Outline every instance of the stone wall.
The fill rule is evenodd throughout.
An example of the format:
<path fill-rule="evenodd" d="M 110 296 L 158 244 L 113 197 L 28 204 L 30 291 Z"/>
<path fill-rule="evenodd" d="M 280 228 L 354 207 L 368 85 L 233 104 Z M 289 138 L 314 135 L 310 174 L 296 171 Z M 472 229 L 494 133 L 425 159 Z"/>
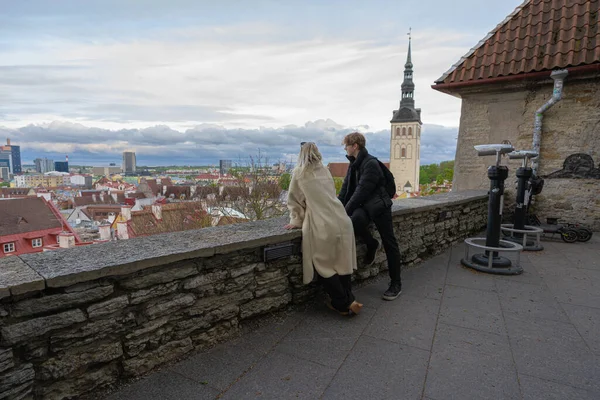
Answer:
<path fill-rule="evenodd" d="M 486 173 L 488 165 L 495 163 L 493 157 L 477 157 L 473 145 L 499 142 L 509 139 L 516 149 L 531 149 L 535 111 L 550 99 L 552 92 L 552 79 L 547 81 L 507 86 L 490 85 L 461 92 L 462 108 L 456 157 L 453 189 L 457 191 L 468 189 L 488 189 L 490 184 Z M 600 167 L 600 77 L 582 79 L 568 76 L 564 84 L 563 99 L 544 114 L 541 142 L 541 160 L 538 173 L 543 176 L 562 169 L 563 163 L 568 156 L 575 153 L 585 153 L 592 157 L 596 168 Z M 555 216 L 565 220 L 587 224 L 595 230 L 600 232 L 600 179 L 568 179 L 546 178 L 542 194 L 537 196 L 534 210 L 541 219 Z M 516 169 L 520 166 L 520 161 L 504 161 L 510 167 L 510 175 L 506 182 L 509 197 L 514 197 Z"/>
<path fill-rule="evenodd" d="M 295 255 L 264 263 L 262 256 L 264 246 L 300 240 L 301 232 L 284 230 L 285 218 L 271 220 L 113 242 L 66 250 L 3 258 L 0 262 L 0 399 L 43 398 L 72 398 L 126 379 L 142 375 L 162 364 L 236 335 L 244 321 L 314 297 L 316 285 L 302 285 L 301 256 Z M 481 230 L 485 224 L 487 205 L 486 192 L 468 192 L 397 201 L 394 206 L 394 223 L 406 268 L 419 263 L 422 259 L 439 253 L 454 243 Z M 386 268 L 385 255 L 381 252 L 372 267 L 357 270 L 355 278 L 360 281 L 377 275 Z"/>

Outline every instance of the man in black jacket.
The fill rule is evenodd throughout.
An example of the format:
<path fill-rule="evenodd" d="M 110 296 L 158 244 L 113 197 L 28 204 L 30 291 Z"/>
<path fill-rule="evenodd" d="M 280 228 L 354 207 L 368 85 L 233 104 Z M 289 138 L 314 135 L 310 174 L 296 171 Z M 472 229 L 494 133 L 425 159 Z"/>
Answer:
<path fill-rule="evenodd" d="M 368 247 L 364 262 L 368 267 L 374 263 L 376 253 L 381 244 L 371 234 L 368 229 L 369 222 L 373 221 L 380 235 L 387 258 L 391 282 L 389 288 L 383 295 L 384 300 L 393 300 L 401 294 L 401 259 L 397 241 L 394 233 L 392 220 L 391 209 L 392 202 L 385 189 L 385 179 L 377 159 L 369 154 L 365 146 L 366 142 L 365 136 L 355 131 L 344 138 L 343 142 L 350 164 L 349 168 L 338 197 L 345 207 L 347 213 L 351 218 L 356 236 L 361 237 Z"/>

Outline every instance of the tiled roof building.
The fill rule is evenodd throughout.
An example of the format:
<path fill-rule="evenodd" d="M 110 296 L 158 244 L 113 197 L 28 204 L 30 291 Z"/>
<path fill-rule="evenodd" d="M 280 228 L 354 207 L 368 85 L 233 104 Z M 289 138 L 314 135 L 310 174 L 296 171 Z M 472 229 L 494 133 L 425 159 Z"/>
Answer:
<path fill-rule="evenodd" d="M 445 91 L 460 87 L 468 82 L 474 84 L 490 79 L 505 78 L 521 74 L 549 71 L 559 68 L 576 67 L 581 71 L 600 70 L 600 0 L 527 0 L 522 4 L 435 82 L 434 89 Z"/>
<path fill-rule="evenodd" d="M 487 166 L 494 162 L 487 157 L 478 157 L 473 147 L 478 144 L 497 143 L 508 140 L 518 150 L 535 150 L 541 155 L 532 162 L 535 173 L 545 179 L 544 188 L 536 198 L 534 209 L 540 219 L 551 217 L 566 221 L 585 224 L 596 230 L 600 229 L 600 217 L 597 200 L 600 196 L 600 174 L 596 174 L 600 153 L 600 0 L 526 0 L 434 83 L 434 89 L 462 98 L 461 115 L 455 161 L 453 191 L 488 188 Z M 510 179 L 520 164 L 519 160 L 509 161 Z M 507 179 L 506 192 L 515 191 Z"/>

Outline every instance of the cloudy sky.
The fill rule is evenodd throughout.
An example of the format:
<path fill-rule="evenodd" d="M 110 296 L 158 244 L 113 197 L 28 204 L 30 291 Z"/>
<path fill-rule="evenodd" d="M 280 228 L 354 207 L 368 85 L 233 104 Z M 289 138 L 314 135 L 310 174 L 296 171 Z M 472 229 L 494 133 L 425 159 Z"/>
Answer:
<path fill-rule="evenodd" d="M 523 0 L 488 1 L 325 0 L 219 0 L 55 0 L 0 0 L 0 137 L 10 137 L 13 144 L 21 144 L 22 158 L 27 163 L 40 155 L 58 160 L 68 153 L 71 163 L 92 165 L 120 161 L 122 150 L 134 150 L 141 165 L 202 164 L 216 163 L 221 158 L 240 160 L 259 152 L 274 161 L 294 159 L 300 141 L 316 141 L 328 161 L 343 161 L 342 136 L 356 129 L 366 134 L 370 151 L 383 159 L 389 159 L 389 121 L 398 104 L 408 41 L 407 31 L 412 27 L 416 106 L 422 108 L 423 129 L 421 155 L 423 164 L 453 159 L 460 112 L 460 100 L 430 89 L 434 81 L 519 5 Z"/>

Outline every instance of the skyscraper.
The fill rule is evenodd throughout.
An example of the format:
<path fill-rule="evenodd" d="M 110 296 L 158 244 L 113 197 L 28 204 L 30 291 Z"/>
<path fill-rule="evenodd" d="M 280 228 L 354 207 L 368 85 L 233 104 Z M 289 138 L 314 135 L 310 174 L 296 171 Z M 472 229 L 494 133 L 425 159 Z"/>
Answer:
<path fill-rule="evenodd" d="M 394 176 L 397 187 L 397 193 L 419 192 L 420 153 L 421 117 L 421 109 L 415 109 L 414 93 L 415 87 L 413 80 L 413 66 L 411 58 L 411 39 L 409 35 L 408 52 L 404 72 L 404 80 L 401 86 L 402 94 L 399 109 L 393 111 L 393 117 L 391 121 L 390 156 L 390 170 Z"/>
<path fill-rule="evenodd" d="M 18 174 L 22 173 L 21 157 L 20 152 L 20 146 L 11 145 L 12 161 L 13 170 L 13 174 Z"/>
<path fill-rule="evenodd" d="M 44 173 L 49 172 L 54 170 L 54 161 L 46 158 L 38 158 L 34 160 L 34 162 L 35 166 L 38 173 Z"/>
<path fill-rule="evenodd" d="M 230 160 L 220 160 L 219 164 L 220 166 L 220 174 L 223 175 L 227 174 L 230 169 L 231 169 L 232 165 L 232 161 Z"/>
<path fill-rule="evenodd" d="M 126 174 L 136 173 L 136 156 L 135 152 L 127 151 L 123 152 L 122 167 L 122 172 Z"/>
<path fill-rule="evenodd" d="M 13 170 L 13 161 L 12 148 L 10 144 L 10 139 L 7 139 L 7 145 L 5 146 L 0 146 L 0 167 L 6 167 L 8 168 L 10 173 L 14 173 Z M 19 160 L 20 158 L 20 150 L 19 152 Z M 20 168 L 20 163 L 19 165 L 19 170 Z"/>

